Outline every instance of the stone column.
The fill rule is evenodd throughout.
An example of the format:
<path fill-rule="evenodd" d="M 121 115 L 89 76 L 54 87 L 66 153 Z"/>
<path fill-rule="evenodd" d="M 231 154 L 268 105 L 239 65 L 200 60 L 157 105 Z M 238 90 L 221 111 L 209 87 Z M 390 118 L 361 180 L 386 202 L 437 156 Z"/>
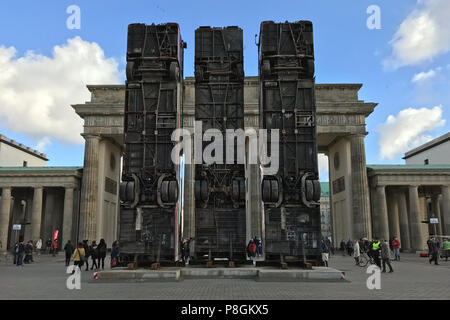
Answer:
<path fill-rule="evenodd" d="M 409 222 L 408 217 L 406 197 L 405 192 L 397 192 L 398 211 L 399 215 L 400 235 L 400 241 L 402 250 L 407 251 L 411 250 L 411 243 L 409 227 Z"/>
<path fill-rule="evenodd" d="M 360 134 L 350 136 L 351 158 L 352 196 L 353 194 L 352 204 L 354 231 L 353 237 L 360 238 L 365 237 L 372 238 L 371 230 L 370 207 L 369 190 L 367 174 L 364 140 L 364 135 Z"/>
<path fill-rule="evenodd" d="M 450 186 L 443 186 L 441 187 L 442 193 L 442 208 L 441 217 L 443 218 L 444 222 L 443 228 L 443 232 L 446 236 L 450 234 Z"/>
<path fill-rule="evenodd" d="M 65 188 L 64 202 L 63 223 L 63 241 L 62 245 L 64 246 L 67 241 L 70 240 L 72 241 L 72 235 L 73 213 L 73 209 L 74 189 L 72 188 Z"/>
<path fill-rule="evenodd" d="M 8 236 L 11 205 L 11 188 L 9 187 L 2 188 L 2 193 L 0 211 L 0 239 L 2 246 L 0 249 L 1 252 L 6 252 L 8 243 Z"/>
<path fill-rule="evenodd" d="M 98 186 L 99 164 L 99 147 L 100 135 L 94 135 L 82 134 L 86 141 L 85 146 L 84 165 L 82 181 L 80 211 L 81 218 L 79 234 L 81 240 L 97 240 L 97 233 L 96 235 L 97 228 L 98 206 Z"/>
<path fill-rule="evenodd" d="M 377 206 L 379 213 L 377 216 L 378 218 L 376 222 L 379 226 L 378 229 L 379 233 L 374 235 L 380 239 L 389 239 L 389 231 L 388 216 L 386 198 L 385 190 L 385 186 L 381 186 L 379 184 L 376 188 L 377 198 L 378 205 Z"/>
<path fill-rule="evenodd" d="M 412 249 L 418 251 L 423 250 L 424 246 L 424 241 L 422 233 L 422 228 L 420 218 L 420 212 L 418 190 L 418 186 L 408 186 L 409 198 L 409 209 L 410 209 L 409 213 L 411 224 L 411 243 Z"/>
<path fill-rule="evenodd" d="M 398 209 L 398 205 L 396 193 L 392 193 L 388 198 L 388 206 L 389 228 L 389 234 L 390 236 L 388 240 L 392 239 L 395 236 L 399 238 L 400 238 L 399 214 Z"/>
<path fill-rule="evenodd" d="M 35 188 L 34 189 L 34 193 L 32 205 L 31 229 L 32 239 L 34 243 L 40 239 L 41 232 L 42 212 L 43 191 L 43 187 L 37 187 Z"/>

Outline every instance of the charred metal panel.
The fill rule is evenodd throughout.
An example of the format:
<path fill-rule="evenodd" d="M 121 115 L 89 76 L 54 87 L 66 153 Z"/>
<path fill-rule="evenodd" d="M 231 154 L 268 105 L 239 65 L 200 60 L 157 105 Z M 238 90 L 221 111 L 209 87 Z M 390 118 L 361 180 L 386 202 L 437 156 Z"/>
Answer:
<path fill-rule="evenodd" d="M 171 161 L 171 152 L 176 142 L 171 141 L 172 132 L 180 126 L 182 110 L 183 52 L 185 44 L 181 39 L 179 27 L 176 23 L 158 25 L 132 24 L 128 27 L 126 97 L 125 104 L 124 131 L 125 150 L 123 161 L 123 174 L 120 189 L 121 206 L 119 239 L 121 247 L 121 254 L 132 256 L 143 255 L 155 260 L 165 260 L 174 261 L 176 254 L 176 245 L 178 238 L 176 205 L 178 196 L 178 167 Z"/>
<path fill-rule="evenodd" d="M 320 198 L 320 184 L 318 180 L 316 114 L 314 87 L 314 56 L 312 23 L 308 21 L 277 23 L 267 21 L 261 23 L 259 45 L 259 72 L 261 89 L 260 102 L 260 126 L 265 129 L 278 129 L 280 138 L 279 145 L 279 169 L 275 175 L 265 175 L 262 184 L 262 196 L 264 203 L 265 243 L 266 260 L 292 260 L 320 264 L 320 210 L 318 202 Z"/>
<path fill-rule="evenodd" d="M 195 120 L 202 122 L 202 134 L 209 129 L 218 129 L 223 137 L 223 160 L 208 165 L 196 163 L 196 178 L 195 188 L 196 210 L 196 232 L 195 253 L 198 260 L 207 255 L 213 258 L 245 259 L 246 238 L 245 213 L 245 168 L 243 163 L 238 163 L 238 148 L 244 149 L 244 144 L 238 145 L 238 139 L 234 139 L 234 154 L 228 158 L 234 159 L 233 163 L 226 163 L 227 156 L 226 149 L 226 129 L 244 129 L 243 82 L 244 77 L 243 64 L 243 45 L 242 30 L 237 27 L 216 28 L 206 27 L 200 27 L 195 32 Z M 203 151 L 211 142 L 203 142 L 202 149 Z"/>

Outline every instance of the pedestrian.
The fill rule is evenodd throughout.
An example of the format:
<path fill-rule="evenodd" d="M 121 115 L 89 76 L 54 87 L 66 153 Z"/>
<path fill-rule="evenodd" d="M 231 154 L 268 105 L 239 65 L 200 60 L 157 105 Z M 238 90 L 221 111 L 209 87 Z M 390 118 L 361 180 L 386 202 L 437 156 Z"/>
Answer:
<path fill-rule="evenodd" d="M 23 242 L 23 240 L 20 240 L 17 247 L 17 266 L 22 266 L 23 268 L 23 258 L 25 251 L 25 246 Z"/>
<path fill-rule="evenodd" d="M 98 254 L 97 259 L 98 257 L 98 268 L 100 268 L 100 263 L 102 267 L 102 270 L 104 270 L 104 263 L 106 256 L 107 246 L 105 240 L 102 238 L 99 243 L 97 247 Z"/>
<path fill-rule="evenodd" d="M 449 255 L 450 257 L 450 243 L 446 237 L 444 240 L 443 238 L 443 242 L 442 247 L 444 256 L 446 260 L 445 260 L 447 263 L 448 259 Z"/>
<path fill-rule="evenodd" d="M 39 256 L 41 254 L 42 244 L 42 240 L 41 238 L 39 239 L 38 240 L 35 245 L 37 255 Z"/>
<path fill-rule="evenodd" d="M 256 265 L 256 261 L 253 259 L 255 259 L 256 251 L 256 244 L 255 244 L 253 239 L 251 239 L 248 244 L 247 248 L 247 252 L 248 256 L 252 262 L 255 267 Z"/>
<path fill-rule="evenodd" d="M 328 267 L 329 253 L 329 248 L 325 241 L 323 239 L 322 242 L 321 246 L 322 252 L 322 259 L 325 264 L 326 267 Z"/>
<path fill-rule="evenodd" d="M 180 241 L 180 250 L 182 262 L 185 263 L 185 249 L 184 244 L 185 240 L 183 237 Z"/>
<path fill-rule="evenodd" d="M 32 262 L 32 259 L 33 245 L 31 240 L 27 242 L 25 246 L 25 257 L 23 261 L 24 263 L 28 264 Z"/>
<path fill-rule="evenodd" d="M 110 265 L 111 269 L 117 266 L 119 253 L 119 243 L 117 240 L 113 242 L 111 252 L 111 261 Z"/>
<path fill-rule="evenodd" d="M 68 240 L 64 247 L 65 255 L 65 260 L 66 266 L 69 266 L 70 262 L 70 260 L 74 252 L 74 249 L 72 244 L 70 240 Z"/>
<path fill-rule="evenodd" d="M 360 245 L 357 239 L 355 239 L 354 242 L 353 252 L 353 256 L 355 260 L 356 265 L 359 265 L 360 261 Z"/>
<path fill-rule="evenodd" d="M 15 265 L 17 264 L 18 250 L 19 243 L 17 242 L 16 242 L 13 249 L 13 264 Z"/>
<path fill-rule="evenodd" d="M 52 244 L 52 256 L 56 256 L 57 252 L 58 245 L 57 243 L 57 239 L 55 239 Z"/>
<path fill-rule="evenodd" d="M 84 257 L 85 257 L 83 265 L 86 264 L 86 269 L 84 270 L 88 271 L 89 269 L 89 260 L 90 253 L 89 249 L 88 240 L 83 240 L 83 243 L 82 243 L 85 254 Z"/>
<path fill-rule="evenodd" d="M 52 249 L 52 242 L 50 238 L 46 241 L 46 253 L 49 254 L 51 253 Z"/>
<path fill-rule="evenodd" d="M 259 237 L 258 236 L 256 244 L 257 248 L 257 256 L 260 257 L 262 256 L 262 239 Z"/>
<path fill-rule="evenodd" d="M 83 265 L 84 261 L 86 261 L 85 254 L 85 250 L 83 246 L 83 243 L 79 242 L 76 250 L 74 251 L 73 256 L 74 265 L 81 269 Z"/>
<path fill-rule="evenodd" d="M 98 270 L 97 260 L 98 256 L 97 245 L 95 240 L 93 240 L 91 244 L 91 246 L 89 246 L 89 251 L 92 261 L 91 269 L 92 271 L 95 266 L 96 271 L 97 270 Z"/>
<path fill-rule="evenodd" d="M 330 254 L 330 255 L 334 255 L 334 248 L 332 246 L 331 241 L 328 237 L 325 241 L 327 246 L 328 246 Z"/>
<path fill-rule="evenodd" d="M 387 241 L 385 240 L 381 240 L 381 255 L 383 268 L 382 273 L 385 273 L 386 271 L 386 264 L 387 264 L 390 270 L 389 273 L 395 272 L 394 271 L 390 263 L 390 248 Z"/>
<path fill-rule="evenodd" d="M 189 263 L 190 253 L 190 249 L 189 242 L 191 242 L 187 239 L 186 238 L 183 244 L 184 250 L 184 257 L 183 259 L 186 265 L 190 264 Z"/>
<path fill-rule="evenodd" d="M 431 237 L 431 239 L 427 241 L 428 246 L 429 250 L 429 258 L 430 256 L 429 263 L 431 264 L 432 261 L 434 261 L 435 265 L 439 265 L 438 261 L 439 251 L 439 242 L 433 237 Z"/>
<path fill-rule="evenodd" d="M 347 249 L 347 252 L 349 256 L 352 256 L 353 252 L 353 242 L 349 239 L 346 245 Z"/>
<path fill-rule="evenodd" d="M 380 247 L 381 244 L 379 240 L 378 240 L 376 236 L 375 238 L 372 242 L 370 250 L 370 255 L 373 259 L 376 265 L 381 269 L 380 252 L 381 248 Z"/>
<path fill-rule="evenodd" d="M 340 250 L 342 250 L 343 254 L 344 257 L 345 255 L 345 242 L 343 239 L 340 244 Z"/>
<path fill-rule="evenodd" d="M 394 253 L 394 256 L 396 261 L 400 261 L 400 250 L 401 246 L 400 242 L 396 236 L 394 236 L 392 242 L 391 242 Z"/>

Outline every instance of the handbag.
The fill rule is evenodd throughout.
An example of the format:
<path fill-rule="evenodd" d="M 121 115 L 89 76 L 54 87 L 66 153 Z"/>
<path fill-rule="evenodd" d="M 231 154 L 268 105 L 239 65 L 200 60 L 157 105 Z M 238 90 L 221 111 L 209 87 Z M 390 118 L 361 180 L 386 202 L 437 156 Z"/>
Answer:
<path fill-rule="evenodd" d="M 111 268 L 114 268 L 117 264 L 117 259 L 116 258 L 112 258 L 111 261 L 110 266 L 111 264 Z"/>

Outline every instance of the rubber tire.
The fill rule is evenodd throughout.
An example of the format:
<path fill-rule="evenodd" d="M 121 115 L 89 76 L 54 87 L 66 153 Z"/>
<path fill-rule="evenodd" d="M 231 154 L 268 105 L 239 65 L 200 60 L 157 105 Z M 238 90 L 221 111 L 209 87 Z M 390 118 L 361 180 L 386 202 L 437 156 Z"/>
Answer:
<path fill-rule="evenodd" d="M 169 202 L 171 203 L 175 203 L 178 199 L 178 182 L 175 180 L 171 180 L 173 181 L 169 181 Z"/>
<path fill-rule="evenodd" d="M 274 202 L 278 202 L 279 196 L 279 190 L 278 181 L 276 180 L 271 180 L 271 201 Z"/>
<path fill-rule="evenodd" d="M 262 189 L 262 198 L 264 202 L 270 202 L 271 200 L 271 185 L 270 180 L 263 180 Z"/>
<path fill-rule="evenodd" d="M 161 195 L 161 201 L 164 203 L 168 203 L 169 201 L 169 181 L 162 181 L 161 186 L 161 191 L 160 189 Z"/>
<path fill-rule="evenodd" d="M 313 200 L 317 202 L 318 201 L 320 200 L 321 194 L 321 186 L 319 180 L 313 180 L 313 186 L 314 190 L 313 195 Z"/>
<path fill-rule="evenodd" d="M 313 200 L 314 190 L 313 185 L 313 181 L 311 180 L 306 180 L 305 183 L 306 190 L 305 191 L 306 200 L 308 201 L 312 201 Z"/>
<path fill-rule="evenodd" d="M 124 202 L 127 202 L 126 193 L 127 183 L 129 182 L 125 181 L 123 182 L 121 182 L 119 186 L 119 199 Z"/>
<path fill-rule="evenodd" d="M 128 181 L 126 185 L 126 196 L 127 202 L 134 202 L 135 198 L 135 190 L 134 181 Z"/>

